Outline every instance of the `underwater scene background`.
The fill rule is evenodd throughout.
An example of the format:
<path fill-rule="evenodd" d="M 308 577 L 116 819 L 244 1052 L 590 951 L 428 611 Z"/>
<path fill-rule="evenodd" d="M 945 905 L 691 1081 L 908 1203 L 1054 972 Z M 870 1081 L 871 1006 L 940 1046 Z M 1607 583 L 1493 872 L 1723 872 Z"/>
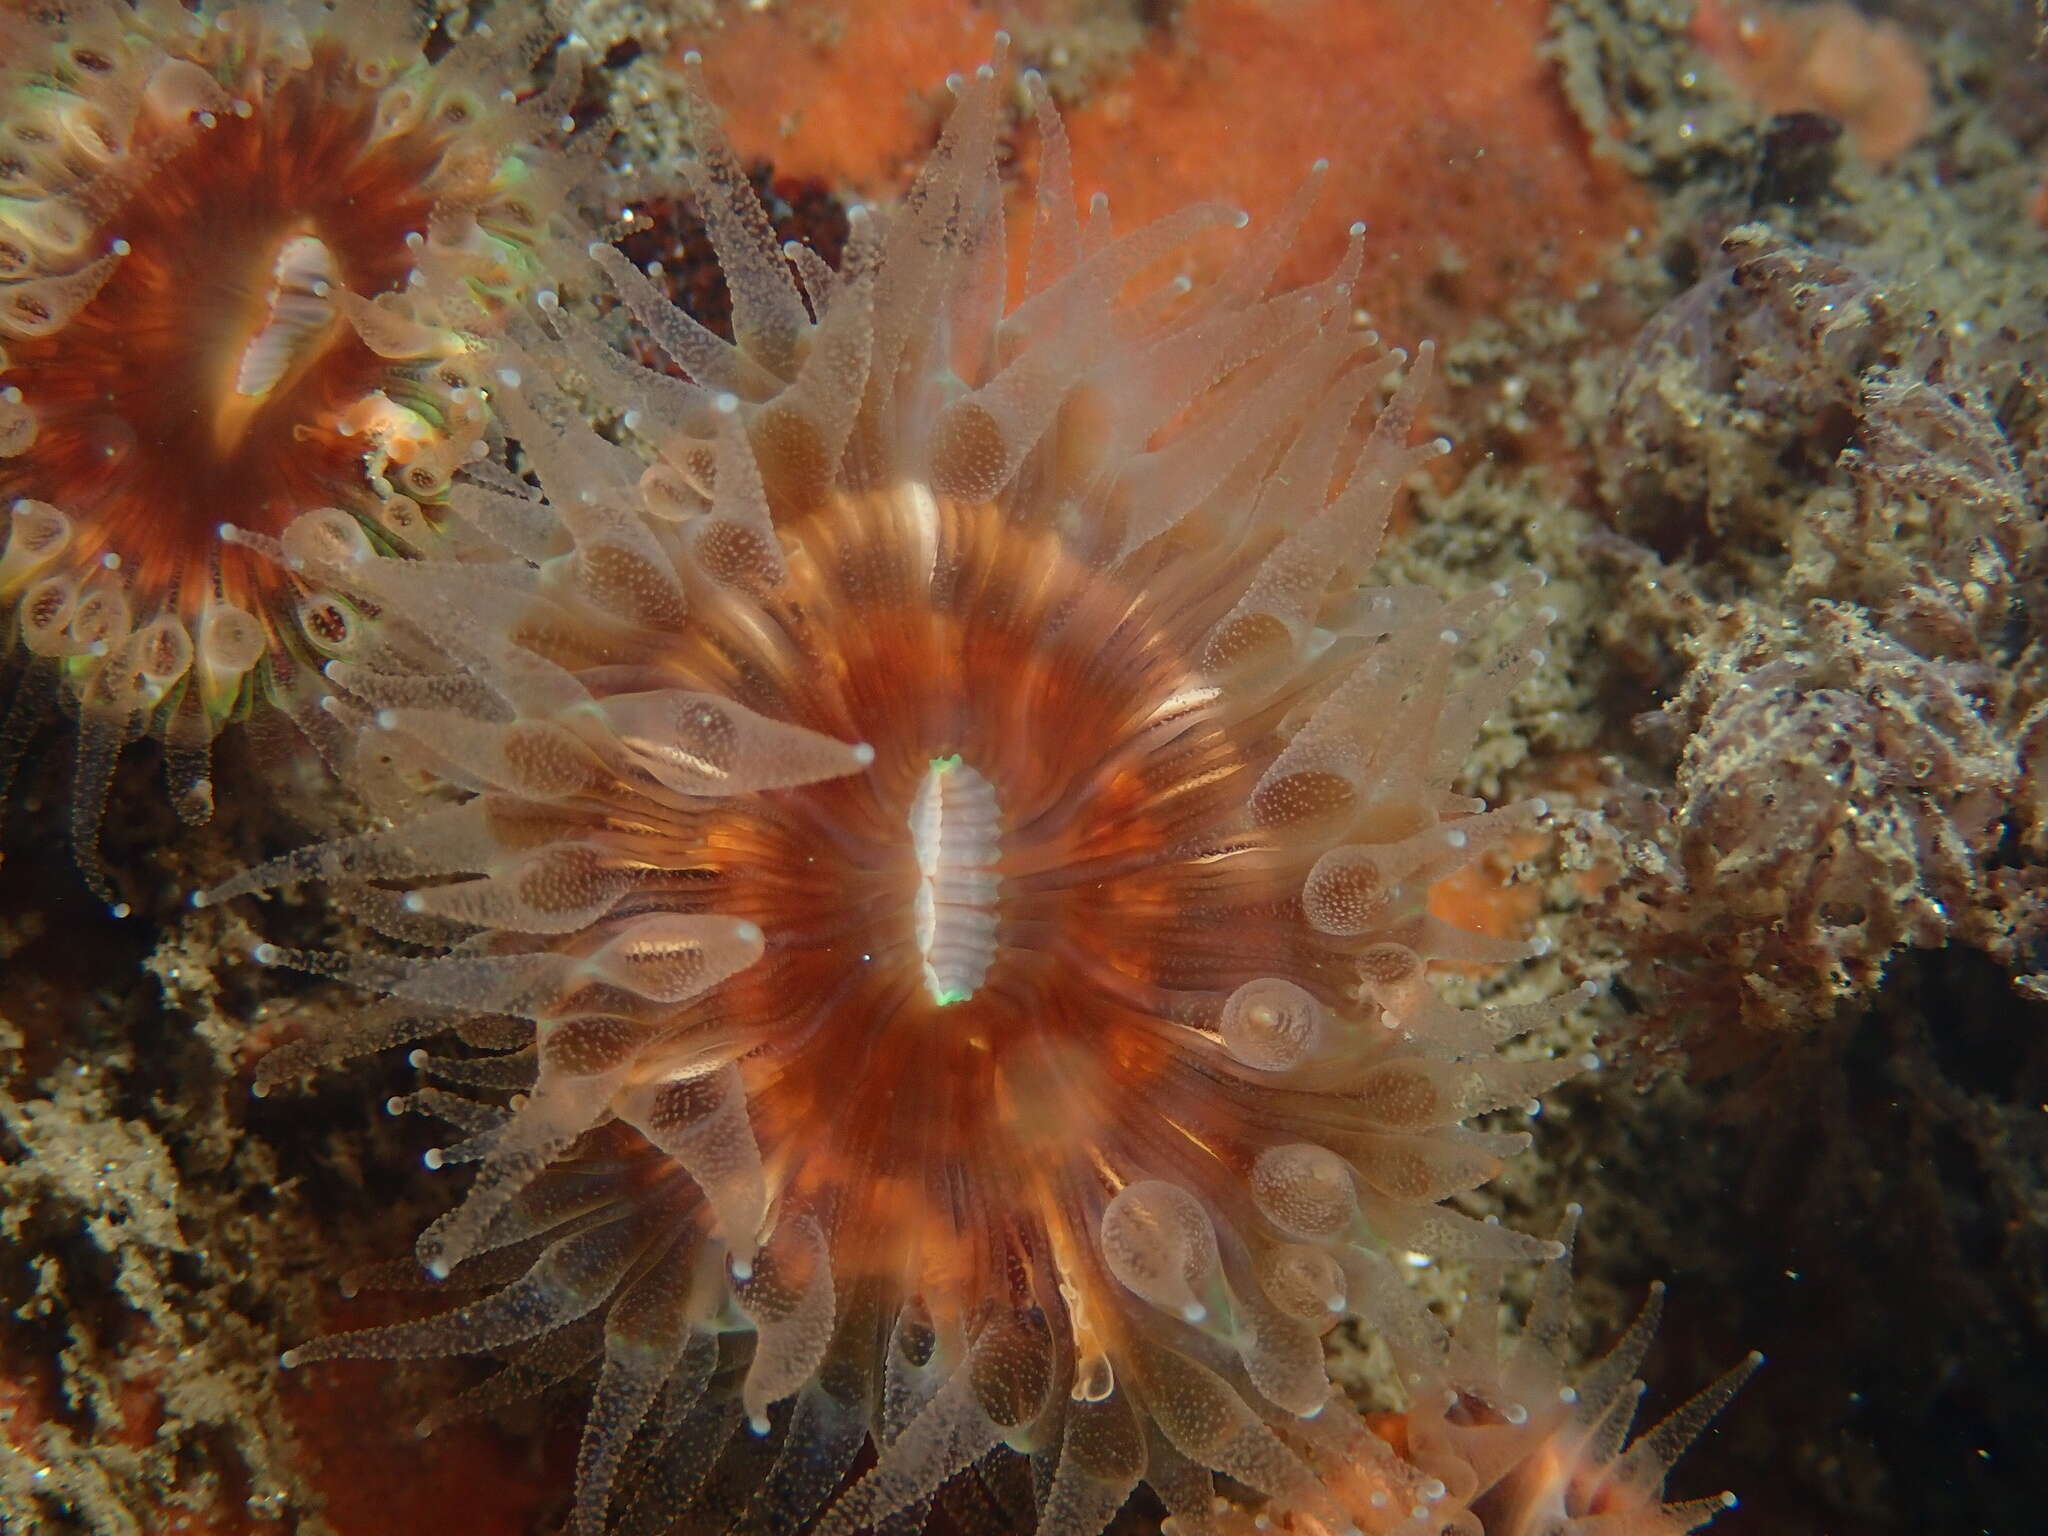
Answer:
<path fill-rule="evenodd" d="M 2038 1528 L 2048 1320 L 2048 15 L 2023 0 L 256 0 L 0 0 L 0 785 L 0 1531 L 30 1533 L 1032 1532 L 2014 1533 Z"/>

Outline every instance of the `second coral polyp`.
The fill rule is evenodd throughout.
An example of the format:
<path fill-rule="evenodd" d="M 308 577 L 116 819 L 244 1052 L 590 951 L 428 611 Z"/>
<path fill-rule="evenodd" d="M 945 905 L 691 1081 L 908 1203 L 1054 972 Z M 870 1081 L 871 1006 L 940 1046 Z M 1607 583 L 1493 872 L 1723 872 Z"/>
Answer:
<path fill-rule="evenodd" d="M 223 522 L 274 534 L 309 507 L 365 502 L 364 457 L 377 446 L 355 435 L 350 413 L 393 380 L 391 363 L 364 345 L 339 308 L 334 289 L 370 296 L 402 288 L 433 209 L 429 183 L 440 146 L 431 135 L 376 136 L 376 97 L 352 86 L 349 60 L 329 47 L 262 105 L 199 125 L 161 124 L 130 150 L 150 159 L 172 152 L 102 231 L 120 260 L 97 293 L 58 327 L 7 341 L 8 375 L 36 422 L 34 443 L 0 469 L 0 492 L 64 507 L 76 525 L 66 564 L 88 571 L 109 553 L 119 558 L 133 602 L 166 609 L 191 626 L 214 595 L 253 612 L 287 605 L 285 573 L 242 552 L 227 551 L 214 578 L 216 532 Z"/>
<path fill-rule="evenodd" d="M 412 553 L 435 534 L 438 502 L 484 432 L 484 399 L 467 372 L 468 334 L 532 280 L 553 203 L 524 157 L 557 127 L 541 101 L 515 107 L 480 85 L 502 53 L 523 40 L 473 35 L 437 65 L 421 56 L 418 22 L 401 7 L 256 4 L 200 11 L 150 0 L 0 20 L 8 60 L 0 96 L 0 502 L 14 513 L 0 583 L 28 650 L 57 664 L 83 703 L 77 829 L 88 876 L 107 894 L 90 844 L 112 751 L 145 728 L 166 737 L 184 811 L 208 810 L 205 747 L 219 727 L 263 692 L 303 714 L 316 702 L 296 681 L 347 630 L 350 614 L 221 533 L 273 538 L 305 511 L 333 506 L 361 520 L 387 552 Z"/>

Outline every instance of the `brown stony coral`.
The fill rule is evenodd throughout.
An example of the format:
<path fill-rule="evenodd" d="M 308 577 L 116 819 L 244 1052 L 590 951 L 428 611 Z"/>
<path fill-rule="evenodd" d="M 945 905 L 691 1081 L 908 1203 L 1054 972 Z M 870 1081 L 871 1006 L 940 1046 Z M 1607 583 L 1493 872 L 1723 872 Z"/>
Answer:
<path fill-rule="evenodd" d="M 700 1518 L 835 1532 L 920 1527 L 935 1504 L 1008 1496 L 1049 1536 L 1098 1532 L 1142 1483 L 1193 1533 L 1237 1521 L 1218 1484 L 1295 1530 L 1476 1531 L 1481 1499 L 1587 1426 L 1515 1401 L 1515 1378 L 1464 1382 L 1505 1433 L 1445 1437 L 1417 1460 L 1358 1418 L 1327 1376 L 1320 1335 L 1348 1314 L 1381 1332 L 1415 1384 L 1444 1380 L 1453 1346 L 1399 1273 L 1410 1251 L 1503 1264 L 1561 1252 L 1443 1203 L 1491 1178 L 1528 1137 L 1464 1123 L 1542 1092 L 1580 1064 L 1502 1052 L 1571 1002 L 1457 1009 L 1429 983 L 1433 962 L 1498 962 L 1532 952 L 1433 919 L 1430 886 L 1546 813 L 1538 802 L 1490 810 L 1449 788 L 1479 724 L 1532 667 L 1543 614 L 1454 691 L 1451 665 L 1515 592 L 1504 583 L 1461 599 L 1367 583 L 1400 484 L 1440 446 L 1407 444 L 1426 374 L 1352 326 L 1358 242 L 1326 282 L 1269 292 L 1313 187 L 1205 286 L 1174 276 L 1189 244 L 1245 221 L 1206 205 L 1117 236 L 1101 203 L 1077 217 L 1060 121 L 1033 80 L 1044 161 L 1019 303 L 1009 305 L 995 69 L 982 69 L 899 212 L 856 219 L 842 266 L 773 242 L 764 212 L 693 84 L 694 183 L 733 296 L 733 343 L 702 330 L 608 246 L 591 253 L 638 327 L 683 377 L 637 366 L 549 295 L 494 360 L 493 413 L 518 450 L 457 491 L 501 557 L 387 562 L 347 518 L 301 518 L 273 551 L 376 613 L 325 671 L 354 742 L 344 776 L 387 824 L 265 865 L 205 895 L 206 904 L 311 878 L 407 948 L 370 956 L 262 949 L 258 956 L 390 994 L 351 1029 L 275 1055 L 261 1077 L 452 1030 L 469 1048 L 415 1056 L 429 1084 L 404 1102 L 462 1133 L 430 1161 L 476 1167 L 467 1199 L 420 1238 L 419 1264 L 471 1300 L 429 1319 L 313 1341 L 289 1361 L 482 1353 L 504 1362 L 477 1401 L 594 1377 L 571 1529 L 669 1531 Z M 1627 1459 L 1628 1530 L 1683 1531 L 1704 1511 L 1659 1503 L 1676 1435 Z M 1562 1529 L 1609 1530 L 1620 1492 L 1562 1505 Z M 610 404 L 631 447 L 592 433 L 562 386 Z M 1628 1422 L 1604 1405 L 1591 1477 Z"/>
<path fill-rule="evenodd" d="M 1645 979 L 1671 1013 L 1661 1026 L 1676 1039 L 1692 1028 L 1768 1035 L 1817 1023 L 1839 1003 L 1871 995 L 1901 946 L 1936 946 L 1953 937 L 1994 948 L 2009 935 L 1992 860 L 2021 765 L 2012 744 L 1994 727 L 1972 670 L 1920 656 L 1878 629 L 1854 606 L 1816 601 L 1803 616 L 1802 633 L 1701 613 L 1696 667 L 1652 728 L 1684 741 L 1673 794 L 1664 802 L 1623 797 L 1616 819 L 1641 839 L 1628 856 L 1629 872 L 1605 910 L 1648 964 Z"/>
<path fill-rule="evenodd" d="M 287 570 L 218 539 L 223 526 L 274 536 L 304 511 L 340 507 L 382 550 L 413 554 L 434 541 L 451 474 L 480 445 L 483 414 L 468 334 L 534 285 L 560 192 L 561 102 L 545 95 L 517 105 L 495 83 L 503 63 L 545 34 L 498 37 L 479 27 L 436 63 L 425 58 L 422 18 L 397 0 L 366 4 L 266 3 L 188 8 L 171 0 L 97 0 L 0 16 L 0 505 L 11 517 L 0 572 L 11 647 L 25 647 L 37 683 L 61 682 L 81 714 L 74 838 L 94 889 L 113 899 L 93 845 L 113 756 L 124 741 L 146 732 L 163 738 L 182 814 L 210 813 L 209 744 L 226 722 L 264 700 L 320 725 L 305 679 L 347 632 L 353 616 Z"/>
<path fill-rule="evenodd" d="M 2004 360 L 1996 337 L 1965 348 L 1904 297 L 1848 263 L 1754 224 L 1732 231 L 1702 281 L 1648 328 L 1623 383 L 1604 464 L 1620 527 L 1661 551 L 1611 549 L 1633 584 L 1633 634 L 1615 630 L 1615 651 L 1673 697 L 1645 726 L 1650 752 L 1669 755 L 1674 781 L 1664 792 L 1622 790 L 1614 806 L 1623 876 L 1590 917 L 1651 961 L 1643 977 L 1656 1040 L 1714 1060 L 1740 1056 L 1775 1033 L 1806 1028 L 1875 991 L 1895 950 L 1961 940 L 1995 955 L 2024 988 L 2036 989 L 2044 958 L 2042 745 L 2048 740 L 2048 675 L 2043 672 L 2038 429 L 2031 373 Z M 1643 635 L 1670 635 L 1676 655 L 1645 650 Z"/>

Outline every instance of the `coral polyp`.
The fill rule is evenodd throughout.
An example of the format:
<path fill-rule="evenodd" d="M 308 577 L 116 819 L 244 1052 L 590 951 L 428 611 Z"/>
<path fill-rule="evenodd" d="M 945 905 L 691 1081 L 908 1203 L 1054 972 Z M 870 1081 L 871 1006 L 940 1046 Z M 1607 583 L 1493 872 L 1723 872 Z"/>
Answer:
<path fill-rule="evenodd" d="M 225 722 L 263 697 L 306 715 L 305 677 L 351 619 L 284 569 L 218 541 L 223 525 L 275 535 L 308 510 L 342 508 L 385 550 L 410 554 L 431 540 L 450 476 L 481 443 L 482 401 L 473 372 L 473 332 L 533 286 L 563 187 L 541 154 L 561 141 L 561 102 L 546 94 L 517 104 L 494 83 L 505 57 L 532 41 L 475 33 L 430 65 L 417 17 L 393 0 L 345 7 L 261 4 L 191 11 L 168 0 L 101 0 L 0 18 L 0 506 L 11 511 L 0 584 L 19 642 L 66 680 L 82 712 L 76 830 L 88 878 L 109 895 L 93 844 L 111 758 L 122 742 L 146 730 L 163 737 L 181 812 L 209 813 L 208 745 Z"/>
<path fill-rule="evenodd" d="M 1225 1529 L 1216 1480 L 1302 1530 L 1476 1530 L 1465 1442 L 1418 1460 L 1373 1433 L 1330 1381 L 1321 1336 L 1347 1316 L 1379 1332 L 1413 1382 L 1445 1382 L 1454 1347 L 1400 1273 L 1410 1252 L 1506 1265 L 1563 1251 L 1444 1205 L 1489 1180 L 1529 1137 L 1464 1123 L 1542 1094 L 1582 1063 L 1502 1050 L 1578 1000 L 1459 1009 L 1429 981 L 1433 963 L 1507 963 L 1533 946 L 1476 938 L 1429 914 L 1431 886 L 1546 815 L 1540 801 L 1490 808 L 1452 788 L 1479 725 L 1533 667 L 1547 613 L 1474 654 L 1524 594 L 1504 583 L 1456 600 L 1370 578 L 1402 482 L 1444 445 L 1410 443 L 1430 360 L 1385 351 L 1353 322 L 1360 235 L 1327 281 L 1270 292 L 1317 177 L 1274 228 L 1241 236 L 1224 280 L 1192 286 L 1176 263 L 1245 221 L 1207 205 L 1118 236 L 1101 204 L 1077 216 L 1060 121 L 1033 78 L 1043 162 L 1020 298 L 1010 302 L 996 69 L 982 69 L 900 209 L 857 216 L 841 267 L 775 244 L 746 177 L 693 83 L 694 186 L 733 293 L 734 341 L 699 328 L 608 246 L 590 254 L 671 373 L 637 366 L 551 294 L 493 355 L 488 389 L 507 457 L 467 468 L 450 504 L 499 554 L 387 561 L 354 519 L 313 513 L 263 549 L 370 613 L 328 664 L 329 712 L 353 732 L 343 775 L 384 825 L 284 857 L 202 895 L 202 905 L 311 878 L 406 948 L 344 954 L 263 947 L 257 956 L 389 994 L 351 1027 L 274 1053 L 259 1083 L 356 1052 L 453 1031 L 468 1049 L 415 1057 L 429 1084 L 403 1101 L 464 1133 L 430 1161 L 475 1166 L 468 1197 L 419 1239 L 419 1264 L 471 1301 L 436 1317 L 314 1340 L 287 1361 L 485 1353 L 506 1363 L 478 1400 L 593 1376 L 571 1529 L 666 1530 L 745 1511 L 744 1528 L 915 1529 L 968 1471 L 1020 1491 L 1045 1536 L 1090 1536 L 1145 1483 L 1189 1533 Z M 613 438 L 584 424 L 593 398 L 617 421 Z"/>
<path fill-rule="evenodd" d="M 1365 1422 L 1346 1414 L 1318 1415 L 1279 1430 L 1288 1447 L 1317 1471 L 1321 1493 L 1345 1515 L 1349 1529 L 1481 1533 L 1485 1536 L 1551 1536 L 1596 1532 L 1603 1536 L 1678 1536 L 1700 1529 L 1738 1502 L 1728 1493 L 1671 1504 L 1661 1496 L 1671 1466 L 1763 1361 L 1754 1353 L 1639 1435 L 1631 1434 L 1645 1384 L 1630 1377 L 1649 1348 L 1662 1305 L 1661 1285 L 1609 1350 L 1576 1373 L 1568 1368 L 1572 1272 L 1568 1255 L 1543 1269 L 1519 1329 L 1502 1329 L 1502 1265 L 1486 1259 L 1473 1262 L 1458 1326 L 1445 1341 L 1411 1359 L 1409 1410 L 1377 1415 Z M 1280 1499 L 1254 1511 L 1225 1509 L 1205 1528 L 1225 1536 L 1281 1529 L 1303 1536 L 1330 1536 L 1348 1526 Z M 1416 1468 L 1441 1490 L 1432 1508 L 1401 1511 L 1412 1523 L 1391 1523 L 1386 1510 L 1391 1469 Z M 1560 1238 L 1568 1254 L 1580 1211 L 1572 1206 Z"/>

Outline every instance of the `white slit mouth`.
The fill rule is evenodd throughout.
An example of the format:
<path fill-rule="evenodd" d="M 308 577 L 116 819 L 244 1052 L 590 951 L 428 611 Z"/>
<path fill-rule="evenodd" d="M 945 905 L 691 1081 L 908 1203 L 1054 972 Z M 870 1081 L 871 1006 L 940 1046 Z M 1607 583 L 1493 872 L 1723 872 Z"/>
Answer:
<path fill-rule="evenodd" d="M 915 905 L 915 926 L 927 991 L 937 1005 L 947 1006 L 970 999 L 981 986 L 995 954 L 1000 877 L 993 871 L 1000 857 L 1001 814 L 994 788 L 984 776 L 955 755 L 934 760 L 913 797 L 908 821 L 920 875 Z"/>
<path fill-rule="evenodd" d="M 292 237 L 282 245 L 275 263 L 265 325 L 243 350 L 236 381 L 236 394 L 253 399 L 267 396 L 286 378 L 297 373 L 309 357 L 317 353 L 336 317 L 335 291 L 340 283 L 332 252 L 318 237 L 309 234 Z"/>

